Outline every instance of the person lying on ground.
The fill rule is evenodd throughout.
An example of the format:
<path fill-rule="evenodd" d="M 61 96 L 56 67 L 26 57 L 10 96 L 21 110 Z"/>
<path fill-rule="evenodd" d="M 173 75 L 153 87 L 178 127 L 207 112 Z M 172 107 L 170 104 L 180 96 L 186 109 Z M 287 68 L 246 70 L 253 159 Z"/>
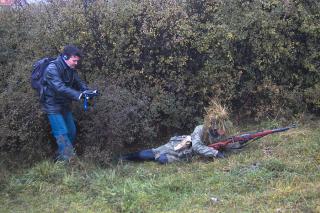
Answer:
<path fill-rule="evenodd" d="M 189 160 L 192 156 L 197 155 L 207 158 L 223 158 L 225 154 L 213 148 L 206 146 L 206 144 L 211 144 L 216 142 L 220 140 L 230 133 L 232 125 L 228 118 L 228 114 L 226 108 L 221 106 L 218 102 L 213 101 L 210 106 L 206 111 L 207 113 L 204 120 L 204 124 L 196 126 L 192 134 L 190 135 L 175 136 L 170 138 L 169 142 L 156 148 L 151 149 L 147 149 L 132 153 L 127 154 L 122 156 L 119 160 L 128 161 L 155 161 L 161 164 L 171 163 L 176 161 Z M 236 144 L 232 146 L 238 146 Z"/>

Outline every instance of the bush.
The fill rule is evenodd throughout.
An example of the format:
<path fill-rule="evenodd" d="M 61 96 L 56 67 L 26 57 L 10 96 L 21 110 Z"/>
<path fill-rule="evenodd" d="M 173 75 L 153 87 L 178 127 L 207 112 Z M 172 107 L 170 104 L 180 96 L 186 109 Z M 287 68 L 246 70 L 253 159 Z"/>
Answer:
<path fill-rule="evenodd" d="M 320 6 L 316 0 L 302 1 L 255 1 L 241 0 L 219 1 L 197 0 L 178 1 L 172 0 L 160 1 L 123 1 L 109 2 L 100 0 L 90 1 L 68 1 L 59 0 L 0 10 L 1 57 L 0 62 L 1 108 L 0 127 L 1 135 L 1 151 L 24 152 L 38 152 L 40 157 L 50 152 L 46 141 L 50 140 L 47 119 L 40 113 L 29 84 L 29 79 L 32 62 L 43 56 L 53 56 L 58 54 L 66 44 L 72 43 L 82 48 L 85 53 L 85 59 L 81 65 L 80 74 L 93 87 L 97 86 L 103 93 L 95 104 L 93 112 L 83 113 L 79 107 L 75 108 L 79 127 L 78 150 L 87 157 L 105 162 L 111 158 L 112 153 L 122 152 L 137 146 L 152 147 L 167 140 L 171 135 L 191 132 L 195 125 L 201 122 L 204 110 L 211 99 L 218 99 L 232 110 L 234 117 L 240 121 L 248 118 L 258 121 L 265 118 L 283 117 L 288 118 L 304 112 L 319 113 L 319 98 L 317 94 L 319 78 L 319 30 L 318 19 Z"/>
<path fill-rule="evenodd" d="M 52 139 L 49 135 L 50 131 L 49 126 L 44 114 L 38 109 L 39 105 L 35 102 L 33 94 L 20 93 L 16 92 L 10 95 L 3 93 L 1 95 L 0 110 L 1 108 L 1 120 L 0 129 L 1 133 L 0 142 L 0 151 L 5 153 L 10 156 L 13 157 L 23 163 L 29 163 L 35 160 L 43 158 L 51 153 Z"/>

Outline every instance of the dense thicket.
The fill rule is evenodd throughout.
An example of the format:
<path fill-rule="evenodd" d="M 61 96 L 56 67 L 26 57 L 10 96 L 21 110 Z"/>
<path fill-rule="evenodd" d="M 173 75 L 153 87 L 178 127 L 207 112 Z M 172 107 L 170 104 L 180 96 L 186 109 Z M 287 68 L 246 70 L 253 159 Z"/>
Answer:
<path fill-rule="evenodd" d="M 74 106 L 79 129 L 78 150 L 85 156 L 102 161 L 108 161 L 113 153 L 117 153 L 120 149 L 137 144 L 149 147 L 175 133 L 190 132 L 195 125 L 201 121 L 205 107 L 212 98 L 218 99 L 229 107 L 237 121 L 247 118 L 258 119 L 294 116 L 302 112 L 319 113 L 320 107 L 319 81 L 320 45 L 320 3 L 316 0 L 275 0 L 271 1 L 253 0 L 165 0 L 161 1 L 151 0 L 142 1 L 130 0 L 105 1 L 101 0 L 82 1 L 76 0 L 58 0 L 29 6 L 0 9 L 0 76 L 1 97 L 0 108 L 0 148 L 3 153 L 24 153 L 31 158 L 40 157 L 48 153 L 50 141 L 49 127 L 45 117 L 40 111 L 38 102 L 29 84 L 29 79 L 32 62 L 41 57 L 57 55 L 65 44 L 73 43 L 81 47 L 86 54 L 80 69 L 81 75 L 91 86 L 100 90 L 101 95 L 90 112 L 83 112 L 80 105 Z"/>

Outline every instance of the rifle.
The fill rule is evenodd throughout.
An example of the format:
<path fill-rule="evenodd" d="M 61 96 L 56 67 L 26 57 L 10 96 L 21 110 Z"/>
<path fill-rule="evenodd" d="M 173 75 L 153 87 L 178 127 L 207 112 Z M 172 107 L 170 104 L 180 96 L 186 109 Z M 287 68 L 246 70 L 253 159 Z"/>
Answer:
<path fill-rule="evenodd" d="M 239 135 L 233 136 L 224 140 L 221 140 L 215 143 L 208 145 L 208 146 L 213 148 L 217 150 L 221 150 L 225 149 L 228 144 L 239 142 L 241 148 L 248 142 L 252 140 L 253 141 L 263 137 L 270 134 L 287 131 L 288 130 L 292 128 L 296 128 L 296 126 L 295 124 L 287 127 L 286 127 L 268 130 L 254 132 L 250 133 L 246 133 Z"/>
<path fill-rule="evenodd" d="M 96 96 L 98 96 L 98 94 L 97 90 L 87 90 L 83 92 L 84 104 L 84 111 L 87 111 L 88 107 L 88 100 Z"/>

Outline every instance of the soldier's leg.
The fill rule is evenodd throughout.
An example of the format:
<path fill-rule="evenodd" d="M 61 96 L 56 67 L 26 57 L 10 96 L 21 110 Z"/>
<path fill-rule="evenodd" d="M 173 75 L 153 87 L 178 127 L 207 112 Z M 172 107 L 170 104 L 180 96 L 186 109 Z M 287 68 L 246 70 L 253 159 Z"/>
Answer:
<path fill-rule="evenodd" d="M 155 155 L 151 149 L 147 149 L 149 150 L 144 150 L 132 153 L 130 153 L 121 157 L 120 159 L 123 160 L 137 161 L 146 160 L 155 160 Z"/>
<path fill-rule="evenodd" d="M 167 164 L 168 163 L 168 159 L 166 154 L 161 154 L 156 160 L 158 163 L 163 164 Z"/>
<path fill-rule="evenodd" d="M 156 158 L 156 161 L 161 164 L 166 164 L 178 161 L 181 161 L 181 159 L 178 159 L 180 158 L 176 156 L 168 153 L 164 154 L 160 154 L 159 157 Z"/>

